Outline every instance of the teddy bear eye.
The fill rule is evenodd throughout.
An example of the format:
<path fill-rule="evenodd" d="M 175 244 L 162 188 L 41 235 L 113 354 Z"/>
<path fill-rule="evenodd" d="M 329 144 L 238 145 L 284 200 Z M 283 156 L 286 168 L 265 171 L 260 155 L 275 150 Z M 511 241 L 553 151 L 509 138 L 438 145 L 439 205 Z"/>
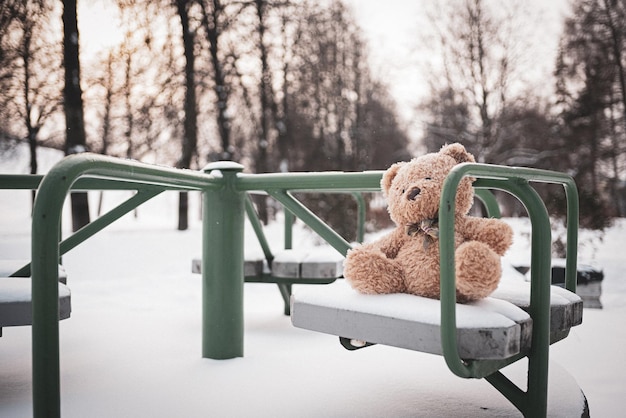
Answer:
<path fill-rule="evenodd" d="M 432 178 L 430 177 L 425 177 L 424 180 L 432 180 Z"/>

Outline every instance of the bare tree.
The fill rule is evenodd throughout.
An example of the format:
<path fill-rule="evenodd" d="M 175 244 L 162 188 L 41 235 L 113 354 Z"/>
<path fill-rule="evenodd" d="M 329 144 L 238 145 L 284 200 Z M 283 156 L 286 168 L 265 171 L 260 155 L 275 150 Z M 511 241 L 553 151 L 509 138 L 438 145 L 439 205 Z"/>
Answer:
<path fill-rule="evenodd" d="M 180 63 L 180 53 L 182 44 L 180 33 L 180 22 L 174 2 L 167 0 L 160 2 L 141 0 L 118 0 L 123 36 L 120 44 L 114 46 L 97 60 L 89 65 L 88 79 L 90 107 L 92 114 L 91 123 L 97 122 L 101 127 L 90 141 L 94 150 L 99 149 L 108 154 L 166 164 L 177 165 L 181 154 L 179 140 L 182 136 L 184 121 L 180 116 L 184 106 L 184 67 Z"/>
<path fill-rule="evenodd" d="M 4 83 L 12 78 L 12 62 L 16 57 L 17 49 L 11 39 L 10 34 L 15 28 L 15 23 L 23 20 L 26 13 L 26 2 L 23 0 L 6 0 L 0 3 L 0 64 L 0 83 Z"/>
<path fill-rule="evenodd" d="M 65 70 L 65 86 L 63 90 L 63 102 L 65 113 L 65 154 L 73 154 L 86 151 L 85 123 L 83 113 L 83 100 L 80 82 L 79 41 L 78 30 L 78 22 L 76 16 L 76 0 L 63 0 L 63 63 Z M 71 193 L 72 217 L 72 228 L 75 232 L 90 222 L 89 211 L 89 203 L 86 192 Z"/>
<path fill-rule="evenodd" d="M 260 103 L 260 124 L 261 130 L 258 145 L 256 161 L 256 172 L 264 172 L 268 171 L 268 150 L 270 142 L 270 123 L 276 116 L 276 105 L 274 100 L 273 87 L 273 75 L 269 67 L 269 54 L 265 39 L 268 29 L 266 20 L 268 4 L 267 0 L 255 0 L 254 4 L 258 21 L 257 27 L 258 39 L 261 67 L 261 72 L 259 89 Z"/>
<path fill-rule="evenodd" d="M 231 142 L 231 124 L 229 110 L 229 102 L 232 91 L 232 87 L 227 80 L 227 70 L 233 66 L 228 64 L 228 53 L 224 52 L 221 37 L 228 28 L 238 13 L 246 5 L 238 5 L 231 14 L 227 13 L 226 6 L 221 0 L 200 0 L 201 24 L 208 47 L 212 72 L 213 90 L 215 97 L 216 124 L 221 144 L 221 149 L 218 154 L 218 159 L 227 160 L 233 159 L 234 153 L 234 148 Z"/>
<path fill-rule="evenodd" d="M 47 58 L 51 56 L 58 56 L 59 50 L 55 51 L 54 45 L 48 41 L 52 34 L 44 32 L 53 10 L 50 4 L 34 2 L 25 4 L 24 14 L 17 18 L 21 31 L 20 46 L 18 50 L 19 62 L 15 75 L 20 75 L 15 78 L 21 88 L 21 99 L 14 102 L 16 113 L 23 122 L 27 134 L 26 138 L 30 151 L 30 158 L 31 174 L 38 173 L 37 154 L 37 148 L 40 142 L 39 133 L 44 126 L 54 115 L 61 105 L 60 89 L 58 88 L 59 64 L 58 60 Z M 41 75 L 45 73 L 45 78 Z"/>
<path fill-rule="evenodd" d="M 23 1 L 16 1 L 1 5 L 0 13 L 3 17 L 0 32 L 0 84 L 3 93 L 0 100 L 0 113 L 6 122 L 2 124 L 5 137 L 11 139 L 13 143 L 23 140 L 28 144 L 30 152 L 30 173 L 38 173 L 37 148 L 44 140 L 49 145 L 58 145 L 48 140 L 55 134 L 51 124 L 61 104 L 61 92 L 59 88 L 60 66 L 60 52 L 56 47 L 57 34 L 50 30 L 50 19 L 54 19 L 54 9 L 51 3 L 42 1 L 29 2 Z M 42 139 L 41 131 L 46 129 L 46 124 L 49 128 Z"/>
<path fill-rule="evenodd" d="M 384 85 L 373 80 L 367 69 L 367 56 L 366 45 L 350 11 L 341 2 L 332 2 L 327 9 L 305 2 L 292 17 L 297 26 L 289 30 L 297 36 L 298 42 L 293 45 L 285 89 L 288 104 L 285 108 L 285 122 L 289 128 L 290 165 L 293 170 L 352 170 L 388 167 L 391 163 L 405 158 L 408 139 L 400 127 L 392 103 Z M 346 237 L 354 237 L 355 225 L 354 203 L 350 196 L 328 195 L 321 199 L 310 199 L 303 197 L 313 210 L 328 221 Z"/>
<path fill-rule="evenodd" d="M 63 0 L 63 18 L 64 38 L 63 42 L 64 52 L 65 83 L 64 88 L 64 106 L 66 126 L 66 139 L 65 150 L 66 154 L 75 154 L 86 150 L 86 139 L 83 110 L 82 93 L 80 84 L 79 35 L 77 21 L 76 0 Z M 88 199 L 87 192 L 71 193 L 72 219 L 74 232 L 90 222 Z"/>
<path fill-rule="evenodd" d="M 454 0 L 446 3 L 438 9 L 429 13 L 429 19 L 432 23 L 429 44 L 438 47 L 433 55 L 440 59 L 429 63 L 427 77 L 432 89 L 431 97 L 420 110 L 430 113 L 425 144 L 429 150 L 438 149 L 444 142 L 458 141 L 466 143 L 481 162 L 506 163 L 500 158 L 503 149 L 511 146 L 506 144 L 502 123 L 510 109 L 529 92 L 524 86 L 523 71 L 532 48 L 522 17 L 528 11 L 522 2 L 490 2 L 486 0 Z"/>
<path fill-rule="evenodd" d="M 24 2 L 17 0 L 8 0 L 0 3 L 0 86 L 3 91 L 7 91 L 10 85 L 10 81 L 13 75 L 13 68 L 16 52 L 16 47 L 11 41 L 9 34 L 13 27 L 19 16 L 24 15 Z M 6 129 L 6 124 L 3 123 L 0 132 L 3 140 L 7 140 L 9 135 Z M 0 96 L 0 108 L 5 108 L 7 101 L 7 94 Z M 6 117 L 4 112 L 0 112 L 0 114 Z"/>
<path fill-rule="evenodd" d="M 185 117 L 182 144 L 182 152 L 177 164 L 177 168 L 190 168 L 192 159 L 197 151 L 197 114 L 195 72 L 195 36 L 194 31 L 190 28 L 189 15 L 190 0 L 176 0 L 177 12 L 180 18 L 181 23 L 185 60 L 185 94 L 184 113 Z M 186 230 L 188 227 L 188 192 L 180 192 L 179 197 L 179 213 L 178 230 Z"/>

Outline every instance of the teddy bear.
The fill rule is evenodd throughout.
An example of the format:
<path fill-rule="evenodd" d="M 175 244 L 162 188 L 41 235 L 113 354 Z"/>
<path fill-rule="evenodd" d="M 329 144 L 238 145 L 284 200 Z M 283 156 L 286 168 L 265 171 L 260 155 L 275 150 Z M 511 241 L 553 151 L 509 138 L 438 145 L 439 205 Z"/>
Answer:
<path fill-rule="evenodd" d="M 396 225 L 392 231 L 376 241 L 356 246 L 348 252 L 344 266 L 344 276 L 353 288 L 362 293 L 371 294 L 406 293 L 438 299 L 440 294 L 439 244 L 438 239 L 438 213 L 441 194 L 445 177 L 455 165 L 465 162 L 475 162 L 474 156 L 458 143 L 442 146 L 439 152 L 429 153 L 415 158 L 408 162 L 395 163 L 385 171 L 381 180 L 381 188 L 387 201 L 390 218 Z M 501 274 L 501 264 L 500 259 L 511 245 L 513 233 L 509 225 L 499 219 L 468 216 L 474 197 L 472 183 L 475 179 L 466 176 L 459 184 L 455 201 L 455 266 L 457 302 L 466 303 L 486 297 L 497 288 Z"/>

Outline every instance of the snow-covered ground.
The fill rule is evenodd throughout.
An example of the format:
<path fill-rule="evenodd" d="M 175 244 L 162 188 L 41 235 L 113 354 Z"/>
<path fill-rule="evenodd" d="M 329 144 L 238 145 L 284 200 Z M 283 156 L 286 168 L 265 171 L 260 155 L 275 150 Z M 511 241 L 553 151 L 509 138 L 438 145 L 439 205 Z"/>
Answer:
<path fill-rule="evenodd" d="M 520 416 L 487 382 L 456 378 L 447 370 L 443 358 L 379 345 L 355 352 L 345 351 L 334 337 L 294 328 L 282 312 L 282 299 L 274 284 L 245 284 L 245 357 L 221 361 L 201 359 L 201 277 L 191 273 L 191 258 L 200 254 L 201 233 L 196 216 L 190 231 L 176 232 L 175 193 L 169 193 L 139 209 L 137 219 L 129 215 L 63 257 L 72 293 L 72 318 L 61 322 L 62 411 L 67 417 L 247 417 L 452 416 Z M 551 348 L 551 359 L 574 377 L 587 396 L 593 417 L 621 417 L 626 389 L 626 357 L 622 354 L 626 336 L 626 283 L 622 274 L 624 268 L 623 247 L 626 220 L 619 220 L 595 245 L 581 244 L 581 257 L 604 269 L 603 310 L 585 309 L 583 325 L 573 328 L 569 337 Z M 0 344 L 0 417 L 26 417 L 31 415 L 31 329 L 27 327 L 4 328 Z M 0 258 L 28 258 L 30 249 L 29 193 L 16 191 L 0 191 Z M 510 220 L 519 234 L 509 257 L 518 261 L 528 255 L 524 221 Z M 268 235 L 273 245 L 280 246 L 280 224 L 272 224 Z M 5 163 L 3 172 L 24 172 L 22 167 Z M 120 198 L 119 192 L 105 194 L 105 206 Z M 296 239 L 311 240 L 306 231 L 296 230 Z"/>

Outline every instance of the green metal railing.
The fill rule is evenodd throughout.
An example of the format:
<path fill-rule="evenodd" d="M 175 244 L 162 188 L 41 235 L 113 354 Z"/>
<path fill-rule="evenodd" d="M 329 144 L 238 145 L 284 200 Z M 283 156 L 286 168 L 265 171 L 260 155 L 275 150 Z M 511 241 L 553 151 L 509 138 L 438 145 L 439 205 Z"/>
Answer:
<path fill-rule="evenodd" d="M 243 243 L 244 218 L 247 214 L 256 229 L 262 229 L 247 194 L 260 191 L 273 197 L 344 256 L 351 245 L 292 195 L 297 192 L 336 192 L 355 193 L 380 191 L 381 171 L 357 173 L 312 173 L 244 174 L 242 165 L 229 162 L 212 163 L 201 172 L 168 168 L 91 154 L 81 154 L 64 158 L 45 176 L 0 176 L 0 188 L 38 188 L 33 216 L 32 243 L 33 317 L 33 403 L 35 417 L 60 416 L 60 391 L 57 266 L 59 256 L 144 202 L 166 190 L 197 190 L 203 193 L 203 223 L 202 292 L 203 297 L 202 354 L 206 358 L 225 359 L 243 356 Z M 566 190 L 568 202 L 568 227 L 566 287 L 575 291 L 578 208 L 576 187 L 570 177 L 555 172 L 475 164 L 461 164 L 452 171 L 445 182 L 441 200 L 440 219 L 442 343 L 444 356 L 451 372 L 463 377 L 485 377 L 527 416 L 545 416 L 549 343 L 550 225 L 546 209 L 529 182 L 535 181 L 562 184 Z M 497 204 L 487 189 L 500 189 L 516 195 L 527 208 L 532 224 L 531 289 L 530 314 L 533 320 L 533 339 L 531 352 L 504 362 L 485 361 L 468 363 L 458 357 L 456 338 L 454 255 L 453 243 L 455 192 L 459 181 L 466 176 L 476 177 L 477 195 L 491 214 L 499 215 Z M 62 203 L 71 190 L 119 189 L 137 190 L 136 195 L 59 244 Z M 500 368 L 526 355 L 530 358 L 528 390 L 523 392 L 498 372 Z M 256 233 L 267 258 L 272 256 L 262 234 Z M 291 246 L 291 232 L 286 229 L 285 244 Z"/>
<path fill-rule="evenodd" d="M 573 179 L 565 174 L 542 170 L 465 163 L 455 167 L 445 180 L 440 203 L 440 251 L 442 346 L 445 360 L 451 371 L 461 377 L 484 377 L 505 396 L 527 417 L 544 417 L 547 411 L 548 370 L 550 331 L 551 240 L 550 220 L 543 201 L 528 182 L 540 182 L 560 184 L 565 188 L 567 199 L 567 240 L 566 289 L 576 292 L 576 273 L 578 218 L 578 193 Z M 475 187 L 503 190 L 516 196 L 524 205 L 530 218 L 532 227 L 531 248 L 531 296 L 529 313 L 533 321 L 531 351 L 505 361 L 474 361 L 469 363 L 461 359 L 458 354 L 456 335 L 454 235 L 454 221 L 456 189 L 462 178 L 468 176 L 477 177 Z M 529 357 L 527 391 L 521 390 L 498 370 L 524 356 Z"/>
<path fill-rule="evenodd" d="M 292 286 L 294 283 L 303 284 L 328 284 L 337 280 L 337 277 L 319 278 L 314 278 L 298 277 L 297 279 L 280 277 L 275 276 L 269 271 L 261 272 L 245 276 L 245 282 L 270 283 L 276 283 L 283 299 L 284 309 L 284 315 L 290 315 L 290 302 L 292 291 Z M 264 228 L 254 207 L 251 197 L 247 196 L 245 203 L 245 208 L 247 217 L 251 225 L 263 252 L 267 265 L 271 267 L 274 256 L 264 232 Z M 365 221 L 367 209 L 367 204 L 362 192 L 351 192 L 357 207 L 357 216 L 356 241 L 360 243 L 363 242 L 365 234 Z M 295 217 L 293 213 L 284 207 L 284 230 L 283 249 L 287 250 L 293 248 L 293 228 Z"/>
<path fill-rule="evenodd" d="M 64 201 L 71 188 L 97 187 L 101 179 L 105 180 L 104 188 L 117 184 L 121 188 L 136 188 L 140 197 L 144 192 L 150 196 L 164 190 L 200 190 L 206 193 L 223 187 L 205 174 L 187 170 L 177 170 L 89 154 L 82 154 L 65 158 L 52 168 L 40 183 L 33 211 L 32 232 L 32 255 L 31 259 L 33 318 L 33 410 L 36 417 L 60 417 L 60 380 L 57 269 L 60 253 L 60 246 L 58 240 L 61 235 L 60 221 Z M 82 240 L 140 204 L 144 198 L 132 198 L 132 203 L 123 204 L 107 214 L 104 221 L 96 221 L 77 234 Z M 225 292 L 224 298 L 232 297 L 235 301 L 227 301 L 228 305 L 237 303 L 236 292 Z M 87 179 L 83 185 L 77 181 L 82 178 Z M 210 328 L 215 325 L 211 322 L 205 325 Z"/>

